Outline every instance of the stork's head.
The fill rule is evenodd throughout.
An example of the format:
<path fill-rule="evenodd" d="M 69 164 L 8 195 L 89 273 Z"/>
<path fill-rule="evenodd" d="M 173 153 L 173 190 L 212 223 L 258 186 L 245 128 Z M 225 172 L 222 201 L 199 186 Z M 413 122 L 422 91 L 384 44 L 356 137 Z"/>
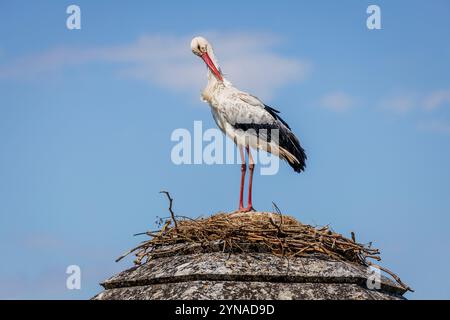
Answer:
<path fill-rule="evenodd" d="M 218 69 L 218 67 L 214 61 L 215 60 L 212 48 L 209 42 L 205 38 L 201 37 L 194 37 L 191 42 L 191 49 L 194 54 L 202 58 L 203 60 L 214 75 L 219 81 L 223 81 L 222 76 Z"/>

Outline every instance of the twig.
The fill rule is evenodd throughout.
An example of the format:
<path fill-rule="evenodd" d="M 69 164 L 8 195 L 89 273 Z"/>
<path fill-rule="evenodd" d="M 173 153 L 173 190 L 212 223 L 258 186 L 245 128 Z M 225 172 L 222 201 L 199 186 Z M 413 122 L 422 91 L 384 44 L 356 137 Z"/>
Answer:
<path fill-rule="evenodd" d="M 272 204 L 276 211 L 280 216 L 280 229 L 283 223 L 283 216 L 280 209 L 279 208 L 274 201 L 273 203 L 272 201 Z"/>
<path fill-rule="evenodd" d="M 398 282 L 405 290 L 413 292 L 415 291 L 407 285 L 403 283 L 399 277 L 394 273 L 386 268 L 380 266 L 376 264 L 369 261 L 367 263 L 371 266 L 375 267 L 383 271 L 388 274 Z"/>
<path fill-rule="evenodd" d="M 147 245 L 147 242 L 144 243 L 130 250 L 116 259 L 115 262 L 118 262 L 131 253 Z"/>
<path fill-rule="evenodd" d="M 163 190 L 159 192 L 162 193 L 166 194 L 167 197 L 169 201 L 169 207 L 168 209 L 171 215 L 172 220 L 173 220 L 175 227 L 176 230 L 178 230 L 178 226 L 177 222 L 175 218 L 175 215 L 172 209 L 173 199 L 170 195 L 168 191 L 165 191 Z"/>

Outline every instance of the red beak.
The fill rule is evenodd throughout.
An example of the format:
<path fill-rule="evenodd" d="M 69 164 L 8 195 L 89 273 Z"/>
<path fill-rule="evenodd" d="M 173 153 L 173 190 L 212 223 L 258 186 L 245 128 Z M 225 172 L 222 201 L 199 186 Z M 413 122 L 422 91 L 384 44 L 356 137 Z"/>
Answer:
<path fill-rule="evenodd" d="M 206 52 L 202 54 L 201 57 L 213 73 L 216 77 L 218 80 L 223 81 L 222 75 L 220 73 L 217 69 L 213 62 L 209 56 Z"/>

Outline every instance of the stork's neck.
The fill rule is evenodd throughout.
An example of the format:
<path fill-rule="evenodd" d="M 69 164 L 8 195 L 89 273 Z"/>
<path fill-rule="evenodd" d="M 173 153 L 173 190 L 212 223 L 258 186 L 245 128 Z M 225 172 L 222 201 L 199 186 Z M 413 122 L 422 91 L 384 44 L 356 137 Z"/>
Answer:
<path fill-rule="evenodd" d="M 231 86 L 231 84 L 223 75 L 219 65 L 216 57 L 212 49 L 213 48 L 208 47 L 208 54 L 214 64 L 216 68 L 220 73 L 222 77 L 223 81 L 218 80 L 212 71 L 207 67 L 207 76 L 208 82 L 206 87 L 202 93 L 202 99 L 207 102 L 211 104 L 211 100 L 215 93 L 222 88 Z"/>
<path fill-rule="evenodd" d="M 213 49 L 209 46 L 208 45 L 207 51 L 208 55 L 214 64 L 217 70 L 221 73 L 222 77 L 223 77 L 218 61 L 214 53 Z M 212 71 L 208 68 L 207 69 L 208 86 L 211 82 L 218 82 L 217 78 L 215 76 Z"/>
<path fill-rule="evenodd" d="M 202 100 L 211 104 L 212 99 L 215 94 L 217 93 L 219 88 L 224 86 L 223 85 L 223 84 L 218 81 L 214 75 L 208 69 L 208 82 L 201 95 Z"/>
<path fill-rule="evenodd" d="M 216 77 L 209 68 L 207 68 L 207 72 L 208 86 L 215 84 L 214 85 L 218 82 L 218 81 Z"/>

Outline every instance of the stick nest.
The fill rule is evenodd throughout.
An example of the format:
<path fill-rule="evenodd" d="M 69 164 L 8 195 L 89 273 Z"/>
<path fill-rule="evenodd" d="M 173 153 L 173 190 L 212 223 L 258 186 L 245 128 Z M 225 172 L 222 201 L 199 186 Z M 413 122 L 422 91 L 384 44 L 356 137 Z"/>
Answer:
<path fill-rule="evenodd" d="M 150 238 L 117 259 L 117 261 L 134 252 L 136 256 L 134 263 L 139 265 L 159 256 L 183 254 L 187 247 L 197 244 L 203 247 L 213 243 L 220 243 L 222 252 L 249 252 L 249 248 L 257 247 L 278 256 L 291 257 L 302 257 L 314 255 L 324 255 L 335 260 L 348 262 L 366 266 L 373 266 L 378 268 L 392 276 L 400 286 L 407 290 L 414 291 L 401 282 L 400 278 L 390 271 L 367 260 L 381 260 L 379 250 L 367 245 L 356 242 L 354 232 L 351 233 L 351 239 L 345 237 L 326 226 L 322 227 L 316 227 L 302 223 L 292 217 L 283 215 L 275 205 L 277 212 L 220 213 L 204 218 L 193 219 L 185 217 L 176 217 L 172 210 L 172 200 L 167 192 L 166 194 L 170 201 L 170 208 L 171 218 L 167 219 L 160 230 L 145 232 Z"/>

